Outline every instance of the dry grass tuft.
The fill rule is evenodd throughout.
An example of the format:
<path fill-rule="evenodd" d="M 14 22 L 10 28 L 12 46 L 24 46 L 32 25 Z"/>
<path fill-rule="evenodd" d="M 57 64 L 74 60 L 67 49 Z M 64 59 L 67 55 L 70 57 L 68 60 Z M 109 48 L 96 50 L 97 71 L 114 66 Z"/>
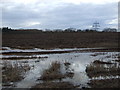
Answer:
<path fill-rule="evenodd" d="M 107 75 L 107 76 L 110 76 L 110 75 L 120 75 L 119 71 L 120 72 L 120 67 L 115 64 L 113 64 L 111 65 L 111 64 L 106 64 L 106 63 L 109 63 L 109 62 L 105 62 L 105 63 L 103 62 L 96 61 L 92 63 L 86 67 L 86 71 L 88 76 L 91 78 L 93 77 L 98 77 L 98 76 L 106 76 Z M 105 66 L 105 64 L 107 65 Z M 104 63 L 104 64 L 103 64 Z"/>
<path fill-rule="evenodd" d="M 67 72 L 64 74 L 63 75 L 60 71 L 60 63 L 58 62 L 53 62 L 50 68 L 44 71 L 41 77 L 40 76 L 40 80 L 43 80 L 45 82 L 41 83 L 40 83 L 36 85 L 33 87 L 32 88 L 32 89 L 37 88 L 74 88 L 78 86 L 75 86 L 72 84 L 68 82 L 63 82 L 62 79 L 68 77 L 73 77 L 74 73 Z M 55 80 L 61 80 L 58 82 L 52 82 Z M 68 63 L 66 63 L 67 65 L 68 65 Z M 70 64 L 69 62 L 69 66 Z"/>
<path fill-rule="evenodd" d="M 13 66 L 12 64 L 8 62 L 4 62 L 3 65 L 4 65 L 2 69 L 2 81 L 4 84 L 5 85 L 11 82 L 16 82 L 22 80 L 24 77 L 25 72 L 31 69 L 30 68 L 28 65 L 22 65 L 21 63 L 21 65 L 17 63 L 16 62 Z"/>
<path fill-rule="evenodd" d="M 61 74 L 60 71 L 60 63 L 56 62 L 55 62 L 53 63 L 52 63 L 51 67 L 43 72 L 43 73 L 40 79 L 43 80 L 47 81 L 50 80 L 55 80 L 57 79 L 62 80 L 60 79 L 65 78 L 65 75 Z"/>

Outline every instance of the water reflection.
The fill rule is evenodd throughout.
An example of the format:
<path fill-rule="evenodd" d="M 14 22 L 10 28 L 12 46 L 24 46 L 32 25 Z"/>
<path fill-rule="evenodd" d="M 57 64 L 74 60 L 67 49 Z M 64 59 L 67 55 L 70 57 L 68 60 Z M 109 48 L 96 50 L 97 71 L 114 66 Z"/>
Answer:
<path fill-rule="evenodd" d="M 33 68 L 25 74 L 25 78 L 21 81 L 16 83 L 16 87 L 19 88 L 29 88 L 33 86 L 38 83 L 40 83 L 37 80 L 42 74 L 44 70 L 49 68 L 52 62 L 53 62 L 57 61 L 61 63 L 61 73 L 71 72 L 75 74 L 74 75 L 72 78 L 66 78 L 62 80 L 64 81 L 68 81 L 74 84 L 75 85 L 80 85 L 81 88 L 81 86 L 86 87 L 88 82 L 89 82 L 89 78 L 86 73 L 85 68 L 86 70 L 86 65 L 87 65 L 94 61 L 95 60 L 99 60 L 103 59 L 104 60 L 109 61 L 113 60 L 113 57 L 105 58 L 106 56 L 110 56 L 114 54 L 118 54 L 118 52 L 108 52 L 110 53 L 105 52 L 105 54 L 101 54 L 94 57 L 95 56 L 91 56 L 91 54 L 96 54 L 93 52 L 85 53 L 81 53 L 73 52 L 71 53 L 55 54 L 36 55 L 36 57 L 42 56 L 46 56 L 49 58 L 44 58 L 44 60 L 40 58 L 32 59 L 27 59 L 28 61 L 27 63 L 32 67 L 33 65 Z M 66 66 L 63 64 L 66 62 L 70 63 L 69 67 L 70 68 L 66 69 Z M 24 59 L 20 60 L 18 61 L 20 62 L 27 61 Z M 11 55 L 7 55 L 9 56 L 2 56 L 5 57 L 11 57 Z M 12 62 L 16 62 L 16 60 L 11 60 L 13 61 L 9 61 Z M 39 62 L 34 62 L 37 60 L 39 60 Z M 11 50 L 10 48 L 6 48 L 6 49 Z M 33 50 L 34 51 L 37 49 Z"/>

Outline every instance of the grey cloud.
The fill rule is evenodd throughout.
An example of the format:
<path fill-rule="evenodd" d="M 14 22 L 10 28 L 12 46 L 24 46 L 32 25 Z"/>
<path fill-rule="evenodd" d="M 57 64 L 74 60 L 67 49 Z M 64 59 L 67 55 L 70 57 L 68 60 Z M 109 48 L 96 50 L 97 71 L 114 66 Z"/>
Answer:
<path fill-rule="evenodd" d="M 21 28 L 21 25 L 23 25 L 23 28 L 26 22 L 38 22 L 42 23 L 39 25 L 35 25 L 27 27 L 25 28 L 44 28 L 42 29 L 48 28 L 52 29 L 57 28 L 67 28 L 69 27 L 80 28 L 84 29 L 89 27 L 88 26 L 92 25 L 93 22 L 96 21 L 100 22 L 102 28 L 108 27 L 113 25 L 110 25 L 106 24 L 107 19 L 108 20 L 112 20 L 117 18 L 117 5 L 116 3 L 112 3 L 100 5 L 90 4 L 79 4 L 79 5 L 64 3 L 64 4 L 52 9 L 50 9 L 50 7 L 43 8 L 39 6 L 41 5 L 32 6 L 16 5 L 14 3 L 14 7 L 13 7 L 10 9 L 5 8 L 5 9 L 3 12 L 3 26 L 9 26 L 13 28 Z M 7 5 L 10 6 L 10 5 L 11 4 Z"/>

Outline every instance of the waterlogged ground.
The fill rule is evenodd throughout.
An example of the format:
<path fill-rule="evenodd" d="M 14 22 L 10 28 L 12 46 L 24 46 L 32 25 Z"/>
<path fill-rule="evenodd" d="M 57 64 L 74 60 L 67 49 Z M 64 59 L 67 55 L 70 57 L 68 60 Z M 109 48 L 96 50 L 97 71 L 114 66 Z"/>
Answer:
<path fill-rule="evenodd" d="M 99 62 L 99 64 L 105 64 L 102 66 L 108 67 L 107 65 L 109 64 L 109 66 L 114 64 L 116 68 L 117 67 L 118 68 L 120 63 L 119 60 L 118 56 L 120 53 L 118 52 L 108 51 L 110 52 L 102 51 L 99 52 L 95 51 L 96 52 L 90 51 L 89 52 L 87 51 L 91 48 L 83 48 L 65 49 L 54 49 L 50 50 L 38 49 L 39 48 L 25 50 L 17 49 L 12 49 L 8 47 L 3 47 L 2 54 L 1 56 L 3 60 L 2 60 L 1 64 L 3 68 L 2 72 L 3 72 L 7 69 L 3 69 L 6 67 L 11 64 L 13 66 L 17 65 L 23 68 L 24 68 L 24 73 L 23 71 L 19 71 L 23 74 L 20 74 L 23 76 L 22 79 L 16 80 L 11 80 L 4 82 L 3 83 L 3 88 L 6 87 L 25 88 L 29 88 L 33 87 L 38 84 L 43 83 L 45 81 L 39 78 L 42 77 L 44 71 L 50 68 L 52 64 L 52 63 L 56 62 L 56 61 L 60 63 L 60 73 L 64 74 L 70 72 L 68 73 L 72 73 L 73 76 L 71 77 L 65 77 L 60 80 L 58 79 L 51 81 L 54 82 L 68 82 L 73 85 L 76 86 L 78 87 L 76 88 L 84 88 L 82 87 L 90 88 L 93 86 L 90 84 L 92 80 L 99 80 L 114 79 L 118 79 L 120 78 L 119 73 L 112 75 L 113 74 L 109 75 L 101 75 L 95 76 L 92 74 L 91 74 L 90 70 L 92 70 L 91 67 L 88 67 L 91 63 L 97 60 L 102 61 L 102 63 Z M 5 80 L 8 80 L 6 76 L 4 74 Z M 87 66 L 88 68 L 89 71 L 86 71 L 86 70 Z M 92 48 L 93 50 L 96 48 Z M 109 63 L 105 63 L 105 62 L 109 62 Z M 94 72 L 93 72 L 91 73 L 96 73 Z M 101 49 L 100 47 L 99 49 Z M 26 68 L 27 66 L 27 70 Z"/>

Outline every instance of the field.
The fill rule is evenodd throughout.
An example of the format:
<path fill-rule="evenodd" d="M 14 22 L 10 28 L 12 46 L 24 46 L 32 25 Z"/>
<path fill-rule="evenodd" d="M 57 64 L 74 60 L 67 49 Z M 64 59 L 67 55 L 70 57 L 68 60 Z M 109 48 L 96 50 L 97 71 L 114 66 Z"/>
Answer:
<path fill-rule="evenodd" d="M 1 52 L 3 53 L 1 55 L 2 61 L 0 65 L 2 68 L 2 85 L 3 89 L 10 88 L 28 88 L 32 89 L 39 88 L 91 88 L 120 88 L 119 84 L 120 76 L 120 55 L 119 50 L 120 52 L 119 45 L 119 36 L 118 36 L 120 33 L 114 32 L 105 32 L 107 33 L 99 32 L 51 32 L 29 31 L 11 31 L 9 32 L 3 32 L 2 39 L 3 40 Z"/>
<path fill-rule="evenodd" d="M 7 47 L 20 48 L 42 48 L 46 49 L 57 48 L 82 48 L 86 47 L 89 48 L 94 47 L 92 48 L 99 47 L 118 47 L 119 37 L 120 33 L 114 32 L 83 32 L 49 32 L 33 31 L 13 31 L 9 32 L 3 32 L 2 39 L 3 40 L 2 43 L 3 47 Z"/>

